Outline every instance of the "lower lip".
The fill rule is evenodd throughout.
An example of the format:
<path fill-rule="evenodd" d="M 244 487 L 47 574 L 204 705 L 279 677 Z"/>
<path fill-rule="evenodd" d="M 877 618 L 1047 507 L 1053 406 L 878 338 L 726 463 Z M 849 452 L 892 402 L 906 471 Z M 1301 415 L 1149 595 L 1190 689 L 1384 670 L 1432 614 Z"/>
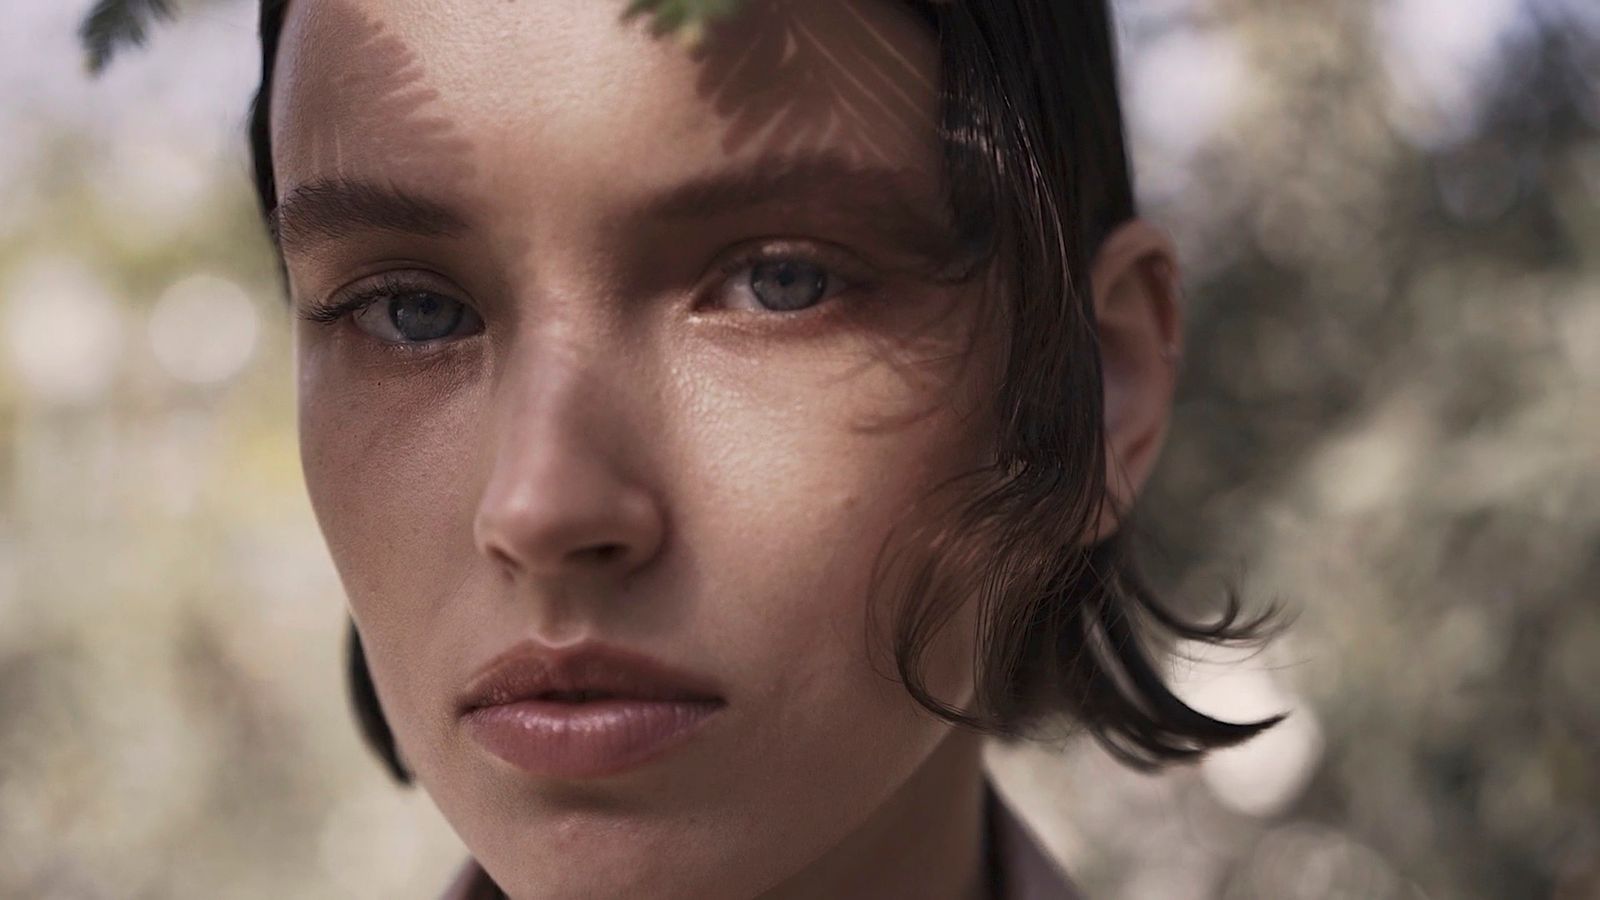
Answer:
<path fill-rule="evenodd" d="M 659 701 L 621 698 L 574 703 L 528 700 L 476 709 L 463 716 L 471 735 L 487 750 L 519 769 L 537 776 L 575 779 L 602 777 L 621 773 L 649 762 L 690 736 L 724 705 L 722 701 Z"/>

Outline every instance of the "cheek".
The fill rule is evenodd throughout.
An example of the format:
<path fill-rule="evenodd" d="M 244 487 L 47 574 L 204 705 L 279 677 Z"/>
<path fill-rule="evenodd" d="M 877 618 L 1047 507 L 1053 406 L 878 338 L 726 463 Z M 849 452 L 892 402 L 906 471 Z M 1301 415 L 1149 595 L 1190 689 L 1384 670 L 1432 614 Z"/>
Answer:
<path fill-rule="evenodd" d="M 338 342 L 302 338 L 298 357 L 299 433 L 302 464 L 313 509 L 350 598 L 353 611 L 366 627 L 380 597 L 383 610 L 413 608 L 420 597 L 439 596 L 441 585 L 458 576 L 461 565 L 471 559 L 470 524 L 474 450 L 471 444 L 477 429 L 476 401 L 470 387 L 451 387 L 459 380 L 420 375 L 395 377 L 393 366 L 383 371 L 348 360 Z M 383 622 L 370 622 L 380 632 Z"/>
<path fill-rule="evenodd" d="M 765 515 L 706 523 L 720 533 L 701 542 L 703 561 L 719 560 L 716 602 L 727 605 L 719 612 L 741 632 L 729 645 L 764 654 L 784 706 L 902 706 L 910 702 L 903 688 L 877 675 L 895 675 L 890 639 L 894 627 L 893 612 L 904 591 L 906 567 L 926 557 L 923 549 L 904 539 L 915 533 L 905 520 L 930 481 L 910 475 L 923 467 L 905 462 L 926 445 L 884 459 L 867 452 L 831 456 L 814 471 L 801 473 L 789 467 L 786 480 L 771 480 Z M 936 666 L 929 674 L 930 685 L 947 700 L 960 688 L 969 622 L 955 620 L 925 658 Z M 903 563 L 876 580 L 878 563 L 904 550 Z M 859 715 L 828 713 L 843 722 L 860 721 Z"/>
<path fill-rule="evenodd" d="M 898 681 L 891 646 L 869 634 L 869 603 L 883 613 L 888 596 L 868 596 L 879 548 L 938 474 L 952 474 L 981 455 L 951 434 L 949 420 L 927 419 L 921 425 L 869 436 L 838 425 L 849 418 L 837 405 L 817 404 L 816 418 L 782 427 L 755 410 L 745 434 L 762 437 L 731 455 L 725 476 L 707 484 L 695 544 L 699 565 L 715 574 L 705 580 L 714 586 L 700 600 L 738 677 L 745 711 L 738 748 L 729 748 L 725 771 L 742 772 L 737 816 L 777 800 L 783 802 L 797 846 L 828 833 L 836 822 L 858 821 L 934 752 L 951 727 L 925 712 Z M 971 617 L 962 613 L 926 652 L 925 683 L 935 696 L 958 707 L 970 702 Z"/>
<path fill-rule="evenodd" d="M 890 625 L 886 604 L 902 587 L 894 578 L 879 585 L 881 594 L 869 597 L 875 562 L 887 539 L 913 534 L 920 502 L 935 483 L 988 462 L 995 433 L 987 399 L 990 382 L 976 368 L 952 361 L 968 349 L 961 340 L 920 347 L 919 354 L 885 354 L 881 342 L 826 357 L 775 354 L 738 364 L 719 359 L 715 380 L 700 386 L 715 395 L 704 407 L 717 413 L 697 419 L 693 445 L 717 449 L 701 458 L 714 462 L 681 505 L 695 555 L 717 575 L 708 599 L 730 633 L 721 645 L 762 658 L 746 661 L 752 670 L 771 672 L 766 684 L 774 709 L 786 711 L 770 723 L 775 732 L 861 729 L 864 722 L 893 728 L 918 727 L 902 716 L 915 707 L 903 687 L 877 673 L 894 676 L 893 656 L 867 633 L 869 605 Z M 960 702 L 970 669 L 971 617 L 962 612 L 927 655 L 929 685 L 947 702 Z M 918 548 L 910 543 L 907 560 L 918 559 Z"/>

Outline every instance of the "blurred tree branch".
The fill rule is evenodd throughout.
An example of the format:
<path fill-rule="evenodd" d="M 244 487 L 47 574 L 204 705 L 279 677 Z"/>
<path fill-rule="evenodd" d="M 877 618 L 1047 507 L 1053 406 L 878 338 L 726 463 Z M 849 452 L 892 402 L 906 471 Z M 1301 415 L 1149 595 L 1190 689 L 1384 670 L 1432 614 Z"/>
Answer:
<path fill-rule="evenodd" d="M 172 20 L 175 16 L 174 0 L 98 0 L 80 23 L 77 33 L 86 56 L 85 65 L 91 75 L 101 74 L 120 49 L 144 45 L 151 26 L 160 20 Z M 653 13 L 652 32 L 658 35 L 675 33 L 688 44 L 699 43 L 709 22 L 734 12 L 744 0 L 631 0 L 623 14 L 624 21 L 643 13 Z"/>

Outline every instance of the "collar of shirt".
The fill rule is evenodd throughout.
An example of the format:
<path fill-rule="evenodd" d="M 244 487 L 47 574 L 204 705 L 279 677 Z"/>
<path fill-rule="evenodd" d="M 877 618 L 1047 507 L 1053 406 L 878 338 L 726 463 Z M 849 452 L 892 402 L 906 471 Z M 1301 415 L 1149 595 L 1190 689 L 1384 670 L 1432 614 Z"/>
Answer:
<path fill-rule="evenodd" d="M 1009 806 L 986 778 L 985 783 L 985 805 L 988 869 L 995 896 L 1010 900 L 1079 900 L 1080 896 L 1065 873 L 1043 847 L 1030 827 Z M 440 900 L 505 900 L 505 896 L 476 861 L 470 857 L 458 871 Z"/>

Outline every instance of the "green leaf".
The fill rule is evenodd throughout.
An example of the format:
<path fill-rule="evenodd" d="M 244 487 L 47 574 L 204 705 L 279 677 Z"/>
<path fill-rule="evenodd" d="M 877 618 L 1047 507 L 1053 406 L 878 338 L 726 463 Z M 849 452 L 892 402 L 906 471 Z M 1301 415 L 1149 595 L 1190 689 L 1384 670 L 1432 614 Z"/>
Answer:
<path fill-rule="evenodd" d="M 739 8 L 744 0 L 632 0 L 624 13 L 624 19 L 630 19 L 641 13 L 653 13 L 655 17 L 651 29 L 656 36 L 675 32 L 688 43 L 699 43 L 712 20 L 727 16 Z"/>

